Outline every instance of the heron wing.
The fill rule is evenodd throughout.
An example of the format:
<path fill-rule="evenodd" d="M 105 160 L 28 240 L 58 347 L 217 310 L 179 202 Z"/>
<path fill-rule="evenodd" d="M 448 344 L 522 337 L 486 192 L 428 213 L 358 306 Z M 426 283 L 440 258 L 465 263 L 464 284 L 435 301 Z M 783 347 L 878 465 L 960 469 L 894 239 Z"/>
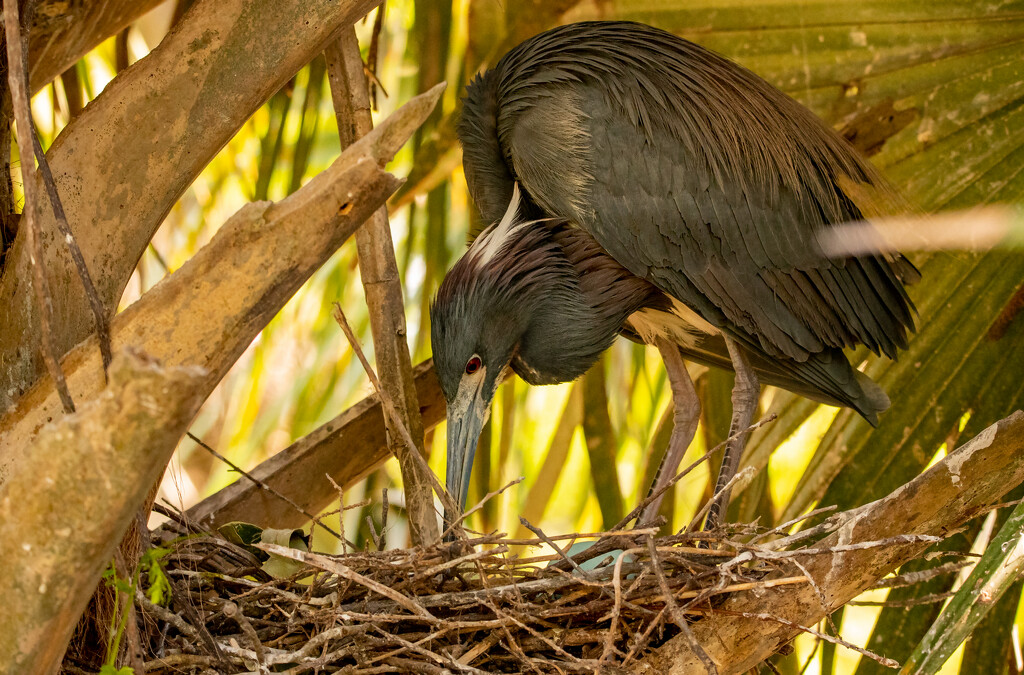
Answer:
<path fill-rule="evenodd" d="M 759 145 L 742 136 L 759 132 L 757 128 L 661 123 L 643 97 L 649 87 L 628 73 L 611 82 L 560 78 L 543 68 L 532 87 L 519 87 L 512 98 L 516 104 L 500 110 L 497 130 L 514 175 L 531 199 L 545 212 L 570 219 L 585 229 L 623 266 L 688 305 L 710 323 L 772 357 L 784 356 L 803 363 L 812 355 L 861 343 L 891 356 L 906 343 L 906 329 L 912 326 L 911 305 L 892 263 L 878 256 L 829 260 L 820 249 L 816 234 L 831 223 L 860 218 L 860 212 L 837 185 L 837 168 L 817 161 L 803 162 L 798 183 L 785 179 L 785 170 L 766 174 L 763 156 L 740 157 L 715 165 L 706 158 L 716 152 L 729 156 Z M 687 129 L 699 128 L 699 138 L 684 138 Z M 789 131 L 799 141 L 804 131 L 798 126 Z M 839 145 L 851 161 L 859 161 L 851 150 Z M 777 149 L 781 153 L 801 152 L 799 147 Z M 668 111 L 682 116 L 688 112 L 680 108 Z M 783 127 L 793 121 L 779 118 Z"/>

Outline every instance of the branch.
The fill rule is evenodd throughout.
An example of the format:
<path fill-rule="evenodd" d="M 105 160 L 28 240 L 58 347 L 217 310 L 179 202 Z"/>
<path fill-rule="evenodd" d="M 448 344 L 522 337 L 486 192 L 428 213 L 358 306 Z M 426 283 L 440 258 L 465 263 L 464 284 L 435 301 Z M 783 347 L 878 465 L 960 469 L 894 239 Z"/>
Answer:
<path fill-rule="evenodd" d="M 411 100 L 367 136 L 346 150 L 331 166 L 292 195 L 276 204 L 251 203 L 235 214 L 191 260 L 114 319 L 110 328 L 115 351 L 127 346 L 143 349 L 166 365 L 200 365 L 207 373 L 200 388 L 205 397 L 259 332 L 309 276 L 358 228 L 362 221 L 380 207 L 400 182 L 382 168 L 432 110 L 440 92 L 436 89 Z M 51 381 L 42 380 L 18 401 L 18 405 L 0 419 L 0 483 L 8 467 L 47 420 L 60 418 L 60 406 Z M 102 365 L 92 337 L 71 351 L 62 363 L 70 385 L 83 400 L 94 396 L 103 385 Z"/>
<path fill-rule="evenodd" d="M 34 18 L 29 33 L 29 61 L 31 65 L 31 92 L 35 94 L 103 41 L 127 27 L 138 18 L 159 4 L 163 0 L 86 0 L 79 2 L 68 2 L 64 0 L 39 0 L 36 5 Z"/>
<path fill-rule="evenodd" d="M 24 40 L 17 2 L 6 2 L 3 7 L 8 77 L 22 157 L 22 168 L 24 192 L 23 227 L 19 228 L 25 241 L 32 280 L 32 294 L 21 293 L 28 307 L 34 309 L 38 317 L 39 341 L 19 346 L 31 358 L 38 356 L 34 345 L 38 344 L 47 371 L 55 382 L 65 412 L 73 412 L 75 407 L 58 360 L 60 354 L 54 343 L 52 326 L 53 316 L 53 304 L 45 269 L 36 186 L 36 169 L 31 152 L 34 130 L 27 86 L 27 65 Z"/>
<path fill-rule="evenodd" d="M 151 53 L 115 78 L 59 135 L 47 155 L 69 221 L 108 315 L 112 315 L 139 258 L 174 203 L 213 157 L 261 105 L 320 50 L 339 28 L 356 20 L 375 5 L 378 0 L 342 0 L 312 3 L 301 0 L 197 0 L 181 22 Z M 0 412 L 5 411 L 44 371 L 42 360 L 24 345 L 39 344 L 38 311 L 20 285 L 30 274 L 30 250 L 22 234 L 8 252 L 0 287 L 0 305 L 7 313 L 0 327 Z M 75 266 L 57 229 L 52 212 L 40 213 L 37 221 L 45 274 L 52 284 L 64 284 L 53 296 L 55 321 L 54 348 L 61 356 L 94 331 L 88 301 L 81 285 L 62 283 L 76 276 Z M 25 189 L 41 194 L 42 184 L 38 178 Z"/>
<path fill-rule="evenodd" d="M 423 475 L 424 464 L 415 460 L 411 453 L 424 454 L 424 431 L 419 409 L 407 340 L 404 300 L 386 208 L 382 207 L 356 232 L 356 239 L 360 274 L 369 311 L 377 370 L 383 388 L 395 406 L 397 414 L 415 445 L 410 449 L 389 423 L 388 441 L 391 450 L 398 459 L 402 474 L 413 545 L 435 542 L 439 536 L 429 476 Z M 346 147 L 372 130 L 368 86 L 354 28 L 348 27 L 326 51 L 327 69 L 342 147 Z"/>
<path fill-rule="evenodd" d="M 0 632 L 0 673 L 55 672 L 75 625 L 114 550 L 152 484 L 157 481 L 183 432 L 206 396 L 198 385 L 206 378 L 200 368 L 162 368 L 126 350 L 117 355 L 110 370 L 111 383 L 95 400 L 81 406 L 80 411 L 43 430 L 26 450 L 0 491 L 0 568 L 13 573 L 0 575 L 0 600 L 5 608 L 4 630 Z"/>
<path fill-rule="evenodd" d="M 371 395 L 252 469 L 249 473 L 260 481 L 292 499 L 308 513 L 321 513 L 337 496 L 336 491 L 324 477 L 326 473 L 343 488 L 347 489 L 362 479 L 391 456 L 380 401 L 376 395 Z M 187 520 L 211 529 L 228 522 L 244 520 L 276 528 L 299 527 L 309 520 L 304 514 L 245 479 L 241 478 L 190 508 L 184 515 Z M 445 419 L 445 401 L 430 361 L 419 364 L 413 371 L 424 427 L 429 430 Z"/>
<path fill-rule="evenodd" d="M 800 630 L 793 626 L 811 626 L 871 586 L 898 566 L 920 555 L 930 545 L 922 535 L 944 535 L 982 512 L 990 504 L 1024 480 L 1024 412 L 1020 411 L 993 425 L 909 483 L 880 500 L 837 516 L 838 529 L 814 546 L 816 551 L 842 545 L 842 550 L 811 557 L 801 565 L 816 583 L 784 589 L 769 589 L 758 597 L 732 597 L 693 626 L 694 635 L 722 673 L 738 673 L 751 669 L 793 638 Z M 685 640 L 675 637 L 644 661 L 641 667 L 674 674 L 700 672 L 701 664 Z M 908 534 L 915 534 L 884 546 L 857 548 L 859 542 L 884 540 Z M 761 621 L 759 614 L 770 614 L 774 621 Z"/>

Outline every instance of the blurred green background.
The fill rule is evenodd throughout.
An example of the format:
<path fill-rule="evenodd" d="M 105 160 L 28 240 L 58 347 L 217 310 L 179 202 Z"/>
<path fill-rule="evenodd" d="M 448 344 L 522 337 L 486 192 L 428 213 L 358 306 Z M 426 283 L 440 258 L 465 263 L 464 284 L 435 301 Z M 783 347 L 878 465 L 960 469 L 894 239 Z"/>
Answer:
<path fill-rule="evenodd" d="M 416 363 L 430 356 L 427 306 L 446 269 L 464 251 L 467 235 L 481 227 L 466 190 L 454 125 L 465 81 L 521 40 L 558 23 L 597 18 L 638 19 L 697 41 L 745 65 L 813 109 L 867 153 L 914 203 L 927 211 L 993 202 L 1022 202 L 1024 179 L 1024 2 L 971 2 L 955 0 L 824 1 L 713 0 L 388 0 L 375 53 L 377 119 L 442 79 L 449 82 L 441 107 L 393 163 L 392 171 L 410 179 L 392 201 L 391 220 L 406 298 L 410 346 Z M 1024 320 L 1012 312 L 1021 303 L 1024 256 L 999 252 L 913 254 L 925 280 L 911 291 L 920 312 L 919 333 L 898 363 L 855 354 L 889 393 L 894 405 L 874 430 L 850 412 L 824 407 L 770 388 L 762 395 L 762 409 L 779 413 L 779 420 L 753 434 L 743 463 L 763 469 L 734 501 L 732 518 L 772 526 L 826 503 L 845 509 L 879 498 L 914 476 L 954 445 L 1022 405 L 1024 392 Z M 537 388 L 510 380 L 498 394 L 475 472 L 470 501 L 522 475 L 524 481 L 493 500 L 470 522 L 475 529 L 520 535 L 520 514 L 550 533 L 601 530 L 633 507 L 668 440 L 670 395 L 657 352 L 620 339 L 593 370 L 575 384 Z M 327 310 L 338 299 L 372 356 L 367 313 L 351 240 L 294 297 L 247 350 L 205 405 L 191 430 L 242 467 L 251 468 L 370 393 L 369 382 Z M 175 205 L 139 265 L 122 301 L 123 308 L 194 254 L 233 212 L 250 200 L 281 199 L 330 164 L 340 151 L 322 56 L 303 69 L 244 126 Z M 188 3 L 171 0 L 95 50 L 32 101 L 44 143 L 50 143 L 72 115 L 65 87 L 77 89 L 87 103 L 123 68 L 148 54 Z M 844 638 L 902 661 L 941 610 L 941 603 L 914 600 L 953 589 L 957 575 L 947 573 L 915 587 L 869 592 L 836 616 Z M 1020 587 L 1014 587 L 942 672 L 1017 673 L 1021 668 L 1016 628 Z M 184 509 L 236 479 L 234 472 L 185 439 L 168 469 L 159 498 Z M 367 516 L 380 523 L 380 490 L 389 489 L 388 543 L 405 545 L 400 472 L 393 460 L 346 494 L 346 503 L 374 502 L 346 512 L 346 531 L 361 544 L 369 541 Z M 728 426 L 732 374 L 693 367 L 705 408 L 700 431 L 684 463 L 721 441 Z M 775 659 L 783 673 L 870 673 L 882 668 L 852 651 L 823 648 L 804 635 L 792 655 Z M 709 494 L 709 467 L 703 466 L 679 483 L 665 509 L 677 528 L 686 525 Z M 980 552 L 1005 515 L 1005 508 L 940 545 L 945 549 Z M 443 476 L 444 425 L 428 435 L 432 467 Z M 372 40 L 375 13 L 356 27 L 366 56 Z M 337 542 L 317 536 L 314 546 L 331 551 Z M 910 564 L 903 571 L 942 563 L 937 560 Z"/>

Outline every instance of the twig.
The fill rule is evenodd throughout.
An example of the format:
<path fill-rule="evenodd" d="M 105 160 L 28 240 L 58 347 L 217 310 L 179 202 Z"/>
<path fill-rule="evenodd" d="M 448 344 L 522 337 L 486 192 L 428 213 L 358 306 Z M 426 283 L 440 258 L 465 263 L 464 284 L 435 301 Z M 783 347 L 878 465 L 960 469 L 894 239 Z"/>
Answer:
<path fill-rule="evenodd" d="M 440 537 L 429 480 L 425 474 L 432 474 L 426 464 L 415 460 L 413 455 L 423 458 L 423 428 L 406 335 L 404 300 L 386 207 L 380 207 L 356 232 L 357 258 L 371 325 L 378 372 L 384 389 L 390 397 L 396 414 L 388 427 L 388 446 L 399 462 L 406 494 L 406 508 L 413 544 L 428 545 Z M 372 131 L 369 91 L 354 27 L 347 27 L 325 53 L 326 63 L 341 144 L 344 148 Z M 404 427 L 407 438 L 395 439 L 395 429 L 400 422 Z"/>
<path fill-rule="evenodd" d="M 898 575 L 893 577 L 880 579 L 874 588 L 898 588 L 917 584 L 945 574 L 957 573 L 972 562 L 968 560 L 958 560 L 942 564 L 932 568 Z"/>
<path fill-rule="evenodd" d="M 451 533 L 455 524 L 461 524 L 471 515 L 482 508 L 488 501 L 501 494 L 510 488 L 522 482 L 525 478 L 519 477 L 509 482 L 497 490 L 488 493 L 471 508 L 460 515 L 442 534 L 442 538 Z M 503 540 L 503 543 L 514 544 L 513 540 Z"/>
<path fill-rule="evenodd" d="M 474 647 L 458 658 L 459 663 L 468 665 L 479 656 L 494 646 L 500 639 L 500 634 L 496 631 L 492 631 L 488 637 L 478 643 Z"/>
<path fill-rule="evenodd" d="M 716 666 L 710 657 L 696 640 L 684 616 L 680 611 L 670 590 L 664 573 L 653 537 L 649 535 L 646 537 L 653 570 L 657 579 L 670 615 L 684 636 L 693 651 L 704 666 L 708 675 L 717 675 L 718 671 Z"/>
<path fill-rule="evenodd" d="M 273 544 L 263 543 L 255 545 L 262 550 L 305 563 L 335 574 L 341 577 L 359 584 L 375 592 L 388 598 L 417 616 L 430 621 L 438 621 L 431 613 L 414 601 L 396 592 L 390 588 L 356 572 L 338 561 L 323 555 L 299 550 Z"/>
<path fill-rule="evenodd" d="M 197 637 L 199 632 L 180 615 L 171 611 L 168 609 L 150 602 L 141 589 L 137 589 L 135 599 L 138 604 L 148 613 L 161 620 L 171 625 L 181 634 L 191 637 Z"/>
<path fill-rule="evenodd" d="M 846 603 L 847 606 L 864 606 L 887 607 L 910 607 L 925 604 L 930 604 L 938 602 L 942 602 L 955 595 L 957 591 L 947 591 L 904 600 L 866 601 L 860 601 L 852 600 Z"/>
<path fill-rule="evenodd" d="M 257 660 L 262 670 L 266 665 L 266 657 L 263 645 L 258 635 L 250 622 L 238 605 L 231 601 L 224 601 L 220 609 L 226 617 L 234 620 L 238 625 L 242 632 L 246 637 L 256 655 Z"/>
<path fill-rule="evenodd" d="M 377 547 L 381 550 L 385 550 L 387 547 L 387 524 L 389 507 L 388 488 L 382 488 L 382 516 L 380 537 L 380 541 Z"/>
<path fill-rule="evenodd" d="M 366 72 L 370 81 L 368 92 L 370 104 L 373 111 L 378 111 L 376 89 L 379 88 L 385 97 L 389 96 L 376 75 L 379 47 L 386 7 L 386 0 L 378 6 L 372 30 L 371 38 L 367 56 Z"/>
<path fill-rule="evenodd" d="M 689 524 L 683 531 L 690 532 L 695 530 L 716 503 L 721 495 L 728 495 L 736 484 L 753 476 L 757 471 L 753 466 L 748 466 L 731 477 L 731 479 L 706 502 L 693 518 Z M 739 436 L 748 432 L 744 431 L 736 435 Z"/>
<path fill-rule="evenodd" d="M 93 315 L 104 372 L 104 381 L 107 382 L 107 374 L 112 358 L 111 340 L 108 317 L 102 301 L 95 286 L 80 248 L 68 222 L 52 173 L 34 128 L 31 134 L 33 147 L 39 171 L 45 185 L 58 230 L 65 240 L 81 281 Z"/>
<path fill-rule="evenodd" d="M 523 516 L 518 519 L 522 525 L 540 538 L 546 544 L 552 548 L 565 562 L 571 566 L 574 571 L 584 579 L 588 579 L 592 576 L 588 571 L 584 570 L 571 558 L 552 540 L 539 528 L 528 522 Z"/>
<path fill-rule="evenodd" d="M 349 324 L 339 303 L 335 302 L 332 315 L 341 328 L 360 362 L 381 402 L 382 408 L 393 423 L 410 449 L 415 451 L 416 445 L 404 424 L 402 422 L 389 396 L 382 388 L 375 372 L 367 360 Z M 415 457 L 425 471 L 444 507 L 452 513 L 459 511 L 454 500 L 437 480 L 433 473 L 420 453 L 418 451 L 409 454 Z M 454 531 L 465 539 L 465 533 L 459 525 Z"/>
<path fill-rule="evenodd" d="M 307 511 L 291 499 L 250 474 L 228 459 L 189 431 L 185 433 L 190 439 L 233 470 L 254 483 L 261 489 L 284 501 L 297 511 L 336 538 L 355 548 L 354 544 L 345 540 L 343 535 L 336 532 L 328 526 L 322 523 L 321 519 Z"/>
<path fill-rule="evenodd" d="M 789 530 L 795 524 L 832 511 L 836 510 L 836 505 L 827 506 L 815 509 L 807 513 L 792 519 L 754 537 L 751 541 L 756 542 L 774 535 L 783 533 Z"/>
<path fill-rule="evenodd" d="M 542 641 L 561 655 L 573 662 L 579 662 L 582 660 L 568 652 L 545 636 L 541 634 L 511 614 L 502 610 L 491 603 L 486 603 L 495 614 L 500 617 L 504 617 L 516 624 L 516 625 Z"/>
<path fill-rule="evenodd" d="M 625 555 L 623 555 L 616 559 L 613 574 L 614 603 L 610 620 L 610 624 L 605 639 L 597 667 L 597 673 L 601 672 L 606 661 L 610 657 L 614 650 L 615 639 L 618 627 L 620 611 L 622 602 L 621 575 L 621 570 Z"/>
<path fill-rule="evenodd" d="M 344 502 L 344 489 L 336 483 L 329 473 L 324 473 L 327 479 L 338 492 L 339 504 L 339 532 L 343 553 L 348 553 L 348 543 L 345 534 L 345 526 L 344 521 L 346 508 Z"/>
<path fill-rule="evenodd" d="M 829 607 L 829 603 L 823 590 L 815 580 L 805 565 L 795 558 L 792 558 L 790 562 L 801 571 L 809 584 L 815 592 L 816 595 L 828 626 L 834 634 L 839 634 L 839 630 L 834 624 Z"/>
<path fill-rule="evenodd" d="M 364 519 L 369 531 L 375 547 L 379 552 L 384 550 L 381 544 L 381 537 L 378 533 L 372 519 L 372 515 L 368 513 Z"/>
<path fill-rule="evenodd" d="M 837 637 L 834 637 L 783 618 L 764 613 L 751 613 L 726 610 L 688 610 L 694 613 L 709 614 L 717 613 L 774 622 L 796 629 L 814 636 L 822 640 L 847 648 L 875 661 L 886 667 L 896 669 L 900 668 L 900 664 L 895 660 L 881 656 Z"/>
<path fill-rule="evenodd" d="M 35 193 L 35 167 L 31 157 L 32 140 L 34 133 L 28 91 L 29 69 L 25 55 L 27 40 L 20 24 L 18 2 L 4 2 L 3 9 L 8 67 L 8 77 L 20 144 L 23 149 L 21 166 L 23 175 L 24 206 L 22 218 L 33 277 L 32 287 L 39 314 L 42 357 L 47 369 L 55 385 L 65 413 L 73 413 L 75 409 L 53 340 L 51 323 L 53 314 L 52 301 L 44 268 L 44 259 L 37 217 L 38 199 Z"/>

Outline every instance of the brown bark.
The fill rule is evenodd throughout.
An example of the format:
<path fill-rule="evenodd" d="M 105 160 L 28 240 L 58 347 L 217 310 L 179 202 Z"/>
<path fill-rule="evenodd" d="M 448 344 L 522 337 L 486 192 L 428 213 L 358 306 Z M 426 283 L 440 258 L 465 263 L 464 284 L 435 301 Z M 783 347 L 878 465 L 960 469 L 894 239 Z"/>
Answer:
<path fill-rule="evenodd" d="M 359 269 L 369 312 L 377 374 L 416 446 L 409 449 L 398 432 L 388 426 L 388 445 L 400 463 L 413 545 L 428 544 L 440 538 L 429 478 L 423 474 L 424 465 L 414 460 L 409 453 L 424 452 L 424 435 L 408 346 L 403 293 L 386 208 L 381 208 L 368 219 L 356 234 Z M 327 68 L 342 148 L 347 146 L 372 130 L 369 92 L 354 28 L 346 28 L 326 52 Z"/>
<path fill-rule="evenodd" d="M 128 350 L 118 355 L 111 368 L 111 385 L 77 412 L 42 430 L 0 492 L 0 570 L 0 599 L 4 606 L 4 630 L 0 632 L 0 673 L 51 673 L 56 668 L 76 622 L 148 488 L 157 480 L 179 439 L 205 397 L 199 385 L 206 376 L 200 368 L 162 368 Z"/>
<path fill-rule="evenodd" d="M 171 206 L 216 153 L 265 100 L 324 47 L 331 35 L 375 6 L 378 0 L 200 0 L 154 51 L 118 76 L 59 136 L 47 154 L 68 218 L 108 312 L 112 314 L 138 259 Z M 0 283 L 0 305 L 8 312 L 0 328 L 0 412 L 4 411 L 41 376 L 42 362 L 34 346 L 39 343 L 37 312 L 26 289 L 29 277 L 29 250 L 21 235 L 10 250 Z M 46 276 L 60 292 L 54 292 L 54 323 L 63 329 L 55 338 L 56 351 L 61 355 L 90 334 L 93 328 L 88 303 L 63 240 L 57 236 L 52 212 L 42 212 L 38 221 Z"/>
<path fill-rule="evenodd" d="M 984 508 L 1024 480 L 1024 412 L 1019 411 L 987 429 L 909 483 L 884 498 L 843 514 L 837 530 L 816 545 L 815 549 L 885 539 L 906 534 L 942 536 L 983 512 Z M 693 634 L 723 675 L 750 670 L 792 639 L 800 630 L 777 622 L 751 616 L 737 616 L 728 612 L 742 612 L 750 615 L 767 614 L 809 628 L 899 566 L 923 553 L 928 543 L 898 543 L 805 558 L 802 564 L 824 596 L 824 606 L 813 585 L 768 589 L 759 596 L 734 597 L 693 625 Z M 681 674 L 704 673 L 703 667 L 685 639 L 676 636 L 638 666 L 634 672 Z M 791 569 L 779 574 L 803 574 L 804 570 Z"/>
<path fill-rule="evenodd" d="M 294 292 L 393 191 L 400 181 L 382 169 L 432 109 L 441 92 L 437 88 L 410 101 L 367 136 L 349 148 L 331 166 L 294 194 L 276 204 L 251 203 L 235 214 L 191 260 L 114 319 L 111 328 L 115 352 L 127 346 L 143 349 L 166 365 L 199 365 L 207 371 L 199 386 L 207 395 L 250 342 Z M 40 427 L 61 416 L 60 405 L 50 379 L 41 379 L 0 421 L 0 483 Z M 94 396 L 102 387 L 103 372 L 93 336 L 66 355 L 62 365 L 72 392 L 80 401 Z"/>
<path fill-rule="evenodd" d="M 157 6 L 163 0 L 86 0 L 75 2 L 64 0 L 40 0 L 35 6 L 29 36 L 29 55 L 31 91 L 36 93 L 104 40 L 122 30 L 151 9 Z"/>

